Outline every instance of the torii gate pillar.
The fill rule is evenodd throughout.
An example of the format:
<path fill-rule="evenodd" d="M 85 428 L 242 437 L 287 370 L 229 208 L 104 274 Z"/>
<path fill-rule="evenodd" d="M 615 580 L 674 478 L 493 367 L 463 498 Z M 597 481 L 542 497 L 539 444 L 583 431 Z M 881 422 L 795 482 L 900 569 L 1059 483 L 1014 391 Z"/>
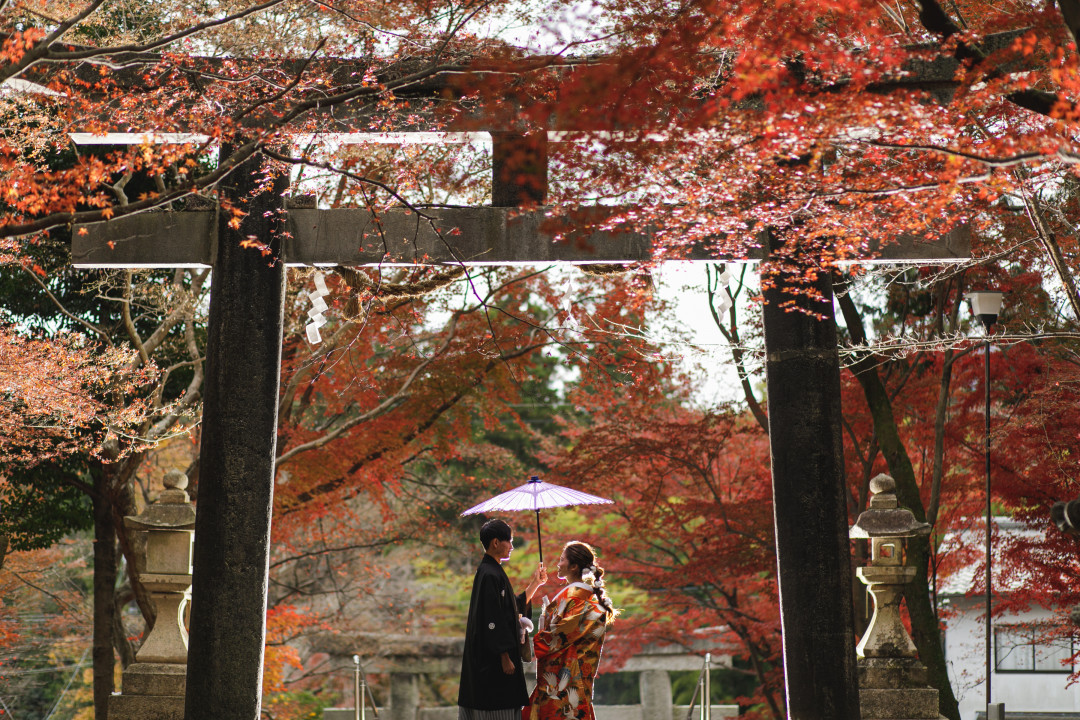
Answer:
<path fill-rule="evenodd" d="M 821 272 L 813 286 L 823 300 L 815 303 L 799 295 L 800 309 L 814 312 L 786 311 L 782 303 L 793 299 L 783 289 L 792 282 L 781 275 L 764 294 L 763 316 L 774 517 L 788 718 L 792 720 L 860 720 L 852 595 L 852 576 L 843 459 L 840 368 L 830 272 Z"/>
<path fill-rule="evenodd" d="M 245 212 L 238 228 L 229 227 L 230 214 L 219 212 L 217 246 L 211 287 L 200 455 L 185 713 L 185 720 L 256 720 L 260 717 L 271 520 L 286 272 L 281 250 L 288 176 L 277 176 L 263 193 L 251 198 L 266 161 L 257 154 L 230 174 L 222 186 L 222 195 Z M 240 244 L 245 237 L 266 244 L 265 251 Z"/>

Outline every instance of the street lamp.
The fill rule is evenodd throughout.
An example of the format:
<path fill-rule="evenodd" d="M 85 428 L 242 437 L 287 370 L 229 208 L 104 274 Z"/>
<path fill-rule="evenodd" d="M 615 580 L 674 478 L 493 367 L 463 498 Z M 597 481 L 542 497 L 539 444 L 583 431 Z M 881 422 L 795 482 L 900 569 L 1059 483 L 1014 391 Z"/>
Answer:
<path fill-rule="evenodd" d="M 986 712 L 987 720 L 1004 720 L 1004 704 L 991 705 L 992 693 L 991 679 L 992 673 L 992 625 L 991 614 L 992 592 L 992 558 L 991 549 L 992 527 L 990 448 L 990 330 L 996 322 L 1001 309 L 1003 293 L 995 291 L 968 292 L 965 296 L 970 305 L 972 312 L 984 326 L 984 345 L 985 365 L 984 374 L 985 396 L 985 420 L 984 443 L 985 468 L 986 522 L 985 532 L 986 556 L 985 572 L 986 594 L 986 619 L 985 623 L 986 645 L 985 652 L 986 694 Z"/>

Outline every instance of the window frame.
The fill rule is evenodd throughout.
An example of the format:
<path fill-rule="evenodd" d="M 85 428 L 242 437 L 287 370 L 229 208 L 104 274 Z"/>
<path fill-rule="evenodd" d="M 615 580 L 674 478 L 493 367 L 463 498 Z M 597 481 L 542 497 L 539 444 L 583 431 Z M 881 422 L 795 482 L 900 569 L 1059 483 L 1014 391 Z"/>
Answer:
<path fill-rule="evenodd" d="M 1069 665 L 1062 665 L 1054 669 L 1036 669 L 1036 663 L 1038 659 L 1038 652 L 1040 648 L 1046 649 L 1058 647 L 1044 643 L 1036 643 L 1037 638 L 1040 632 L 1045 632 L 1047 625 L 1038 623 L 1029 624 L 1023 623 L 1013 624 L 995 624 L 993 628 L 994 632 L 994 672 L 1002 674 L 1073 674 L 1076 664 L 1070 660 Z M 1001 667 L 1002 635 L 1006 633 L 1015 635 L 1023 634 L 1027 636 L 1028 642 L 1023 644 L 1013 644 L 1010 649 L 1010 653 L 1022 648 L 1030 648 L 1030 657 L 1031 665 L 1030 669 L 1023 668 L 1019 669 Z M 1072 658 L 1076 653 L 1076 638 L 1072 635 L 1068 636 L 1069 645 L 1069 657 Z M 1058 640 L 1064 641 L 1065 637 Z"/>

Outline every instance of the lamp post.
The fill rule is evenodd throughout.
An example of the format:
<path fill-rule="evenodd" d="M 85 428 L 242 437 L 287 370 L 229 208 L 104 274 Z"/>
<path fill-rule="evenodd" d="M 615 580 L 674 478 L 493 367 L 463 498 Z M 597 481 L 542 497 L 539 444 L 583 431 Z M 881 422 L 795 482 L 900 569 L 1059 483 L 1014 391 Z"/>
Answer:
<path fill-rule="evenodd" d="M 985 658 L 987 720 L 1004 717 L 1003 705 L 991 707 L 992 693 L 992 623 L 991 614 L 992 592 L 992 556 L 991 552 L 992 528 L 990 441 L 990 336 L 991 328 L 996 322 L 1001 309 L 1003 293 L 995 291 L 968 292 L 965 296 L 971 307 L 972 312 L 984 326 L 984 351 L 985 419 L 984 442 L 986 513 L 985 539 L 986 549 L 985 581 L 986 585 Z"/>

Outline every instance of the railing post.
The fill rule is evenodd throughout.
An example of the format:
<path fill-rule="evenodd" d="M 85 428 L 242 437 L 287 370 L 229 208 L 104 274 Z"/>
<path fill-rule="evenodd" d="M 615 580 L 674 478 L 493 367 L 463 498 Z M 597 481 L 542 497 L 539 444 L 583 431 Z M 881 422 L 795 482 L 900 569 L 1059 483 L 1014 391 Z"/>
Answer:
<path fill-rule="evenodd" d="M 354 669 L 354 698 L 355 720 L 364 720 L 364 704 L 363 689 L 361 683 L 360 660 L 358 655 L 353 655 Z"/>
<path fill-rule="evenodd" d="M 711 720 L 711 679 L 710 675 L 711 669 L 711 653 L 706 653 L 705 657 L 703 697 L 703 716 L 704 720 Z"/>

